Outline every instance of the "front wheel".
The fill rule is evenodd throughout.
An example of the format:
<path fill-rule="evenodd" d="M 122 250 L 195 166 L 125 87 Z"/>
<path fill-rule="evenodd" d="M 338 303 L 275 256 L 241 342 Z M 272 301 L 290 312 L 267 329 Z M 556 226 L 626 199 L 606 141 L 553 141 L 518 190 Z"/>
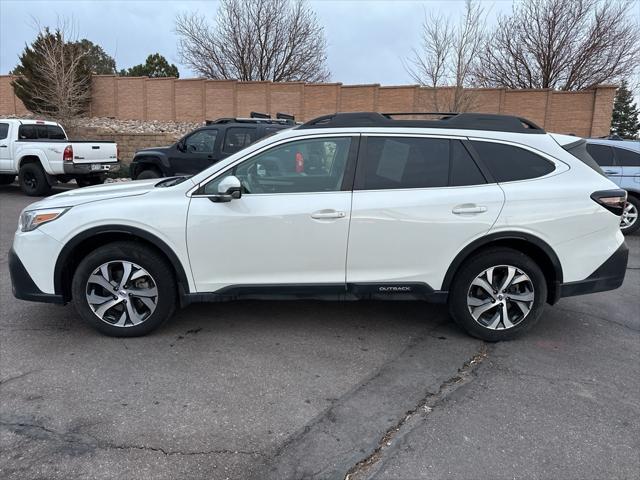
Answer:
<path fill-rule="evenodd" d="M 507 248 L 497 248 L 485 251 L 464 263 L 454 279 L 449 299 L 449 311 L 454 320 L 471 335 L 487 341 L 497 341 L 511 339 L 531 327 L 538 321 L 547 297 L 547 286 L 545 277 L 539 266 L 529 257 L 521 252 Z"/>
<path fill-rule="evenodd" d="M 640 227 L 639 215 L 640 209 L 640 200 L 634 196 L 628 196 L 627 202 L 621 218 L 621 230 L 624 235 L 629 235 L 637 231 Z"/>
<path fill-rule="evenodd" d="M 135 179 L 137 180 L 150 179 L 161 178 L 162 174 L 157 170 L 152 168 L 148 168 L 148 169 L 143 170 L 137 175 Z"/>
<path fill-rule="evenodd" d="M 98 330 L 110 336 L 129 337 L 145 335 L 159 326 L 173 314 L 176 303 L 176 285 L 172 269 L 165 259 L 154 250 L 133 242 L 116 242 L 98 248 L 85 257 L 76 270 L 72 282 L 72 294 L 74 306 L 83 319 Z"/>

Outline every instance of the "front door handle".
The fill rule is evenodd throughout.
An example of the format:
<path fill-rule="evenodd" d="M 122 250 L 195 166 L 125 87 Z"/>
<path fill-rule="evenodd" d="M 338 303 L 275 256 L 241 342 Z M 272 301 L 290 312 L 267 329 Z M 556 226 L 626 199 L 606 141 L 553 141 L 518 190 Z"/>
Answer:
<path fill-rule="evenodd" d="M 0 148 L 6 148 L 9 146 L 7 145 L 3 145 L 5 144 L 1 145 L 0 144 Z"/>
<path fill-rule="evenodd" d="M 473 204 L 464 204 L 456 206 L 452 209 L 452 213 L 457 214 L 472 214 L 483 213 L 487 211 L 487 206 L 481 206 Z"/>
<path fill-rule="evenodd" d="M 608 175 L 614 175 L 618 173 L 618 172 L 611 170 L 604 170 L 604 173 Z"/>
<path fill-rule="evenodd" d="M 317 219 L 337 219 L 346 217 L 346 213 L 341 211 L 331 210 L 328 209 L 324 210 L 320 210 L 312 213 L 310 218 Z"/>

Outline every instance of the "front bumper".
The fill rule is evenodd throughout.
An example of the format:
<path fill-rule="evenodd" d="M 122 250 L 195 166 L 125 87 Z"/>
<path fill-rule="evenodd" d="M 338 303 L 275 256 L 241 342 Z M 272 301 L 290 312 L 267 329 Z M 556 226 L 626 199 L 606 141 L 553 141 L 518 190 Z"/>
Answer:
<path fill-rule="evenodd" d="M 43 293 L 37 286 L 27 271 L 13 248 L 9 251 L 8 260 L 13 294 L 16 298 L 29 301 L 61 304 L 65 303 L 62 295 Z"/>
<path fill-rule="evenodd" d="M 586 279 L 579 281 L 564 283 L 559 285 L 559 298 L 593 293 L 617 289 L 622 285 L 625 276 L 628 259 L 629 249 L 624 241 L 617 250 L 599 267 Z"/>
<path fill-rule="evenodd" d="M 116 171 L 120 169 L 120 162 L 112 163 L 104 163 L 100 162 L 90 163 L 68 163 L 64 163 L 64 173 L 67 175 L 81 175 L 98 174 Z M 92 169 L 92 165 L 98 165 L 101 167 L 97 169 Z"/>

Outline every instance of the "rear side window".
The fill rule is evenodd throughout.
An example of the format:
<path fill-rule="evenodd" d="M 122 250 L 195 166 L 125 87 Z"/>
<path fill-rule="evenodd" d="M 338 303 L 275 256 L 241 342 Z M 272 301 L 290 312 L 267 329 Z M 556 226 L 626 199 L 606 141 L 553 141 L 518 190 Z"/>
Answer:
<path fill-rule="evenodd" d="M 448 186 L 450 146 L 448 139 L 436 139 L 389 137 L 372 137 L 367 137 L 364 161 L 358 165 L 357 182 L 359 188 L 367 190 L 440 187 Z"/>
<path fill-rule="evenodd" d="M 8 135 L 8 130 L 9 124 L 5 123 L 0 123 L 0 139 L 6 139 Z"/>
<path fill-rule="evenodd" d="M 231 127 L 227 129 L 223 147 L 223 151 L 226 153 L 234 153 L 242 149 L 250 144 L 255 140 L 256 132 L 254 128 Z"/>
<path fill-rule="evenodd" d="M 62 140 L 66 139 L 65 133 L 64 132 L 61 127 L 60 127 L 56 125 L 47 125 L 48 138 L 51 139 Z"/>
<path fill-rule="evenodd" d="M 640 154 L 626 149 L 618 148 L 614 148 L 616 156 L 618 162 L 621 166 L 636 167 L 640 167 Z"/>
<path fill-rule="evenodd" d="M 537 178 L 551 173 L 555 169 L 555 165 L 551 162 L 534 153 L 524 149 L 510 145 L 481 141 L 470 141 L 480 157 L 480 158 L 498 182 L 507 182 Z"/>
<path fill-rule="evenodd" d="M 596 162 L 600 166 L 615 166 L 614 156 L 613 151 L 610 147 L 605 145 L 591 144 L 587 144 L 587 151 Z"/>
<path fill-rule="evenodd" d="M 29 124 L 27 125 L 20 125 L 18 132 L 18 138 L 22 140 L 34 140 L 38 138 L 36 129 L 35 125 Z"/>

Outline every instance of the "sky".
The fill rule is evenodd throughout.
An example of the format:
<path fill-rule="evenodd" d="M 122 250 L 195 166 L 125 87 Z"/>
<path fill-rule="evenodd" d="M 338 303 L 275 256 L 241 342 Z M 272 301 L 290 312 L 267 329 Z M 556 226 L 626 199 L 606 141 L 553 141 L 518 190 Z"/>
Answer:
<path fill-rule="evenodd" d="M 116 60 L 117 69 L 126 68 L 143 62 L 148 54 L 158 52 L 177 65 L 182 79 L 196 76 L 181 63 L 177 53 L 177 37 L 174 31 L 174 19 L 182 12 L 198 11 L 213 21 L 217 7 L 217 0 L 133 0 L 129 1 L 113 0 L 0 0 L 0 74 L 6 74 L 14 68 L 26 43 L 30 43 L 36 35 L 35 21 L 44 26 L 55 26 L 59 18 L 72 18 L 79 38 L 86 38 L 100 45 Z M 311 0 L 311 4 L 324 28 L 328 46 L 328 65 L 331 72 L 331 81 L 347 84 L 374 83 L 393 85 L 413 83 L 402 61 L 409 56 L 412 48 L 420 46 L 421 24 L 425 12 L 434 11 L 455 16 L 461 15 L 464 7 L 464 0 L 424 1 L 384 0 Z M 489 13 L 490 22 L 500 12 L 510 12 L 512 0 L 490 0 L 482 3 Z"/>

